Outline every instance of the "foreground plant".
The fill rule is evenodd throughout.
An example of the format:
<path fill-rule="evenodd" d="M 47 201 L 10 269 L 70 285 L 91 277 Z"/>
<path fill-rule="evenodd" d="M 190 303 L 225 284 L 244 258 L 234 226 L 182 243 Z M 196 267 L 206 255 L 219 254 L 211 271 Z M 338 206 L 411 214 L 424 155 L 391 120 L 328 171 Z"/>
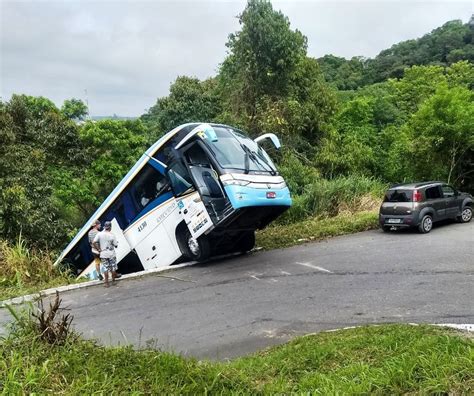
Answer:
<path fill-rule="evenodd" d="M 0 388 L 4 394 L 32 393 L 99 394 L 226 394 L 230 393 L 247 394 L 303 393 L 318 394 L 470 394 L 474 393 L 474 342 L 461 333 L 428 326 L 388 325 L 356 328 L 300 337 L 286 344 L 226 363 L 201 361 L 150 349 L 135 350 L 130 347 L 105 347 L 79 337 L 72 331 L 67 331 L 62 343 L 45 341 L 38 324 L 32 325 L 32 317 L 13 312 L 17 321 L 10 334 L 0 341 Z"/>

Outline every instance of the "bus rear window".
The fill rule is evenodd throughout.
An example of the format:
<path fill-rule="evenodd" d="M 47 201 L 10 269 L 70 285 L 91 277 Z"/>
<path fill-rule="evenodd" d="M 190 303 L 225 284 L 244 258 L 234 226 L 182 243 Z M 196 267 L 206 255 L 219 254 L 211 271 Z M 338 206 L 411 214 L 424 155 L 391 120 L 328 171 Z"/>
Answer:
<path fill-rule="evenodd" d="M 394 190 L 389 190 L 386 194 L 384 200 L 384 202 L 411 202 L 412 200 L 413 191 L 411 190 L 396 189 Z"/>

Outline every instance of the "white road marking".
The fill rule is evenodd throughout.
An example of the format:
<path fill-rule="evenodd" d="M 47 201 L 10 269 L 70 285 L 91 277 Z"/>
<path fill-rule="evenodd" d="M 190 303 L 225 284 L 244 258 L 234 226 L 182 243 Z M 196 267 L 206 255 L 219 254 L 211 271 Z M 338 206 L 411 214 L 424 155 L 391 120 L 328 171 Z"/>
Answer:
<path fill-rule="evenodd" d="M 254 275 L 250 275 L 250 277 L 256 279 L 256 280 L 260 280 L 260 278 L 258 278 L 258 277 Z"/>
<path fill-rule="evenodd" d="M 291 275 L 291 273 L 285 271 L 281 271 L 281 274 L 286 275 Z"/>
<path fill-rule="evenodd" d="M 296 262 L 296 264 L 308 267 L 314 269 L 324 272 L 329 273 L 333 273 L 333 272 L 321 267 L 310 264 L 312 263 L 300 262 Z"/>
<path fill-rule="evenodd" d="M 460 330 L 471 331 L 469 332 L 474 332 L 474 324 L 444 324 L 438 323 L 433 325 L 439 326 L 452 328 Z"/>

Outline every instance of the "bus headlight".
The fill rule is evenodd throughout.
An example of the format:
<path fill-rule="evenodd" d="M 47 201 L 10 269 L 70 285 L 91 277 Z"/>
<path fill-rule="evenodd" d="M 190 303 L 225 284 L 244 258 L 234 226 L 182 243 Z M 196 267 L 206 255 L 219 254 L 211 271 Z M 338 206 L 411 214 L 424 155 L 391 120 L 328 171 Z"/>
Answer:
<path fill-rule="evenodd" d="M 250 184 L 250 183 L 251 182 L 242 180 L 234 179 L 229 179 L 227 180 L 222 180 L 222 184 L 225 186 L 231 185 L 246 186 Z"/>

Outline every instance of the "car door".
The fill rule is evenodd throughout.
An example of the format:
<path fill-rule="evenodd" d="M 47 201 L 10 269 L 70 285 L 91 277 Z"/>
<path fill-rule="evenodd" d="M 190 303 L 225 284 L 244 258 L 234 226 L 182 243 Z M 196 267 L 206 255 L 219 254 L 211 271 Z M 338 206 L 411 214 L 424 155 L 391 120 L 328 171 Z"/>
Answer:
<path fill-rule="evenodd" d="M 455 189 L 448 185 L 442 185 L 443 199 L 445 200 L 446 210 L 446 218 L 452 218 L 458 216 L 460 209 L 460 205 L 457 193 Z"/>
<path fill-rule="evenodd" d="M 446 206 L 445 201 L 443 197 L 441 187 L 438 185 L 430 187 L 428 187 L 425 192 L 426 206 L 434 208 L 435 214 L 435 221 L 441 220 L 446 218 Z"/>

